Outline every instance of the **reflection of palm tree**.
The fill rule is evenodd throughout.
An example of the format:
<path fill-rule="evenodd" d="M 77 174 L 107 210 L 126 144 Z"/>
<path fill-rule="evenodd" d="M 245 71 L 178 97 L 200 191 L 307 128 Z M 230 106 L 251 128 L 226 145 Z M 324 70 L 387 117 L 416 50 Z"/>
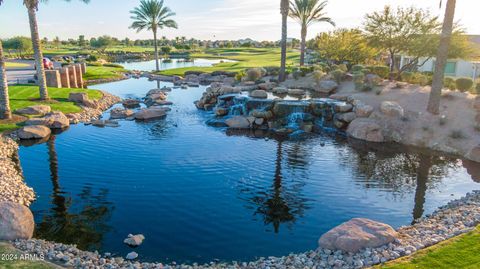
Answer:
<path fill-rule="evenodd" d="M 413 211 L 413 220 L 412 224 L 414 224 L 416 220 L 422 217 L 424 212 L 425 197 L 427 188 L 427 183 L 429 179 L 430 171 L 432 164 L 432 156 L 420 155 L 420 159 L 419 164 L 417 171 L 417 184 L 415 192 L 415 203 Z"/>
<path fill-rule="evenodd" d="M 53 188 L 51 197 L 53 206 L 50 211 L 45 213 L 36 228 L 36 236 L 42 238 L 53 241 L 69 244 L 75 244 L 81 249 L 91 250 L 100 248 L 103 236 L 110 228 L 106 223 L 113 209 L 110 203 L 106 202 L 106 197 L 109 191 L 103 188 L 98 194 L 94 194 L 91 187 L 85 187 L 79 195 L 78 201 L 75 201 L 75 209 L 72 208 L 73 198 L 68 196 L 63 192 L 59 182 L 58 158 L 55 146 L 55 135 L 47 143 L 49 155 L 51 177 Z M 83 208 L 80 203 L 84 203 Z"/>

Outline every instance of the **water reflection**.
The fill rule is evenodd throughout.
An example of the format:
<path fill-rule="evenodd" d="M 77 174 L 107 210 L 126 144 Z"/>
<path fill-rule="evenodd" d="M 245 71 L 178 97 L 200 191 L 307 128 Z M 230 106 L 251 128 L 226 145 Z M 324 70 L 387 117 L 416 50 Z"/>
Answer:
<path fill-rule="evenodd" d="M 105 233 L 112 229 L 106 224 L 110 217 L 114 208 L 111 203 L 107 201 L 108 189 L 100 189 L 96 194 L 91 186 L 84 186 L 77 197 L 73 197 L 68 193 L 62 190 L 60 182 L 58 164 L 58 158 L 55 146 L 55 141 L 56 137 L 52 136 L 47 143 L 49 159 L 49 165 L 52 184 L 51 203 L 52 205 L 48 211 L 35 213 L 36 216 L 41 216 L 40 221 L 37 221 L 35 236 L 41 238 L 52 241 L 61 242 L 68 244 L 76 244 L 80 249 L 91 250 L 100 248 Z"/>

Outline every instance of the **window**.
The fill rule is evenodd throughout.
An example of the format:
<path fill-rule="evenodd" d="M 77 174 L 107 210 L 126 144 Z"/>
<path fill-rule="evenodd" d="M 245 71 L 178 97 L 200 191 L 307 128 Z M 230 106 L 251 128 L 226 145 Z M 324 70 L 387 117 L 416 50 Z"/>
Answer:
<path fill-rule="evenodd" d="M 445 67 L 445 74 L 454 75 L 456 74 L 456 62 L 447 62 L 446 66 Z"/>

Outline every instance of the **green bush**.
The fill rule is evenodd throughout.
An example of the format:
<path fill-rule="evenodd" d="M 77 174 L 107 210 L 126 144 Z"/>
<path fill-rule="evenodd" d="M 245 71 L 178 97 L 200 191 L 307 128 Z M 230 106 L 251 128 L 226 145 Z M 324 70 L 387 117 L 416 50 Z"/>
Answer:
<path fill-rule="evenodd" d="M 94 55 L 89 55 L 86 59 L 86 61 L 90 62 L 94 62 L 98 61 L 98 57 Z"/>
<path fill-rule="evenodd" d="M 368 69 L 369 69 L 371 73 L 375 74 L 382 78 L 387 79 L 388 79 L 390 74 L 390 70 L 389 67 L 385 66 L 369 66 Z"/>
<path fill-rule="evenodd" d="M 330 73 L 336 82 L 339 84 L 341 83 L 344 77 L 345 73 L 345 72 L 339 69 L 335 70 Z"/>
<path fill-rule="evenodd" d="M 445 77 L 444 80 L 444 87 L 451 90 L 455 90 L 456 88 L 456 83 L 454 78 L 450 77 Z"/>
<path fill-rule="evenodd" d="M 266 75 L 271 76 L 278 76 L 279 74 L 280 68 L 278 67 L 267 67 L 263 68 L 266 70 Z"/>
<path fill-rule="evenodd" d="M 238 81 L 242 81 L 242 79 L 246 76 L 246 72 L 245 71 L 242 71 L 238 72 L 235 76 L 235 80 Z"/>
<path fill-rule="evenodd" d="M 472 79 L 470 78 L 458 78 L 456 81 L 456 87 L 459 91 L 464 92 L 465 92 L 471 89 L 472 88 L 474 83 Z"/>
<path fill-rule="evenodd" d="M 352 73 L 361 72 L 366 68 L 362 65 L 354 65 L 353 67 L 352 65 L 351 71 Z"/>
<path fill-rule="evenodd" d="M 339 69 L 344 72 L 347 72 L 348 70 L 348 68 L 346 64 L 339 64 L 337 67 L 337 69 Z"/>
<path fill-rule="evenodd" d="M 414 75 L 415 79 L 414 81 L 415 83 L 416 84 L 423 86 L 426 86 L 430 84 L 431 84 L 430 79 L 427 75 L 419 73 L 418 73 Z"/>
<path fill-rule="evenodd" d="M 405 82 L 412 83 L 414 79 L 414 73 L 412 72 L 403 72 L 401 75 L 401 80 Z"/>
<path fill-rule="evenodd" d="M 364 89 L 365 85 L 365 75 L 361 72 L 356 72 L 352 74 L 353 80 L 355 86 L 355 90 L 360 91 Z"/>
<path fill-rule="evenodd" d="M 308 66 L 310 67 L 304 66 L 300 67 L 299 69 L 301 73 L 301 76 L 304 77 L 308 74 L 313 72 L 314 71 L 313 66 Z"/>
<path fill-rule="evenodd" d="M 103 64 L 103 66 L 108 67 L 120 68 L 124 68 L 122 65 L 114 63 L 105 63 L 107 64 Z"/>
<path fill-rule="evenodd" d="M 313 77 L 316 83 L 319 84 L 325 75 L 325 73 L 324 72 L 320 70 L 317 70 L 313 72 Z"/>
<path fill-rule="evenodd" d="M 248 81 L 254 81 L 254 82 L 258 80 L 262 77 L 262 70 L 259 68 L 253 68 L 246 71 L 246 76 Z M 261 68 L 264 70 L 266 69 Z M 266 71 L 265 72 L 266 74 Z"/>

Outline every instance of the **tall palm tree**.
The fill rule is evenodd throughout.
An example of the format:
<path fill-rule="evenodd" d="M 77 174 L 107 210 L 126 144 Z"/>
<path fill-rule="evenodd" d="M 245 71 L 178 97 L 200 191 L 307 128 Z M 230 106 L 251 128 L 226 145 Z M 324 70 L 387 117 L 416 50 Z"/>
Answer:
<path fill-rule="evenodd" d="M 279 82 L 281 82 L 285 81 L 286 77 L 286 65 L 287 43 L 287 21 L 289 13 L 289 0 L 281 0 L 280 7 L 282 18 L 282 27 L 281 48 L 281 65 L 279 75 Z"/>
<path fill-rule="evenodd" d="M 157 33 L 159 29 L 163 29 L 164 27 L 177 29 L 178 27 L 177 23 L 170 18 L 176 15 L 168 7 L 164 6 L 164 0 L 140 0 L 140 6 L 129 12 L 134 16 L 130 16 L 134 21 L 130 27 L 130 28 L 135 29 L 139 32 L 145 29 L 153 31 L 155 52 L 156 66 L 156 71 L 159 71 L 159 60 L 157 38 Z"/>
<path fill-rule="evenodd" d="M 4 57 L 3 53 L 3 49 L 1 39 L 0 41 L 0 119 L 10 119 L 11 117 L 11 112 L 9 103 L 8 86 L 6 74 Z M 1 4 L 1 0 L 0 0 L 0 4 Z"/>
<path fill-rule="evenodd" d="M 38 6 L 40 2 L 46 2 L 49 0 L 23 0 L 23 2 L 26 7 L 28 11 L 29 21 L 31 34 L 32 44 L 34 52 L 35 64 L 37 68 L 37 73 L 40 95 L 40 99 L 44 100 L 48 99 L 48 91 L 47 87 L 46 82 L 45 72 L 43 64 L 43 54 L 42 52 L 36 15 L 36 13 L 38 10 Z M 87 3 L 91 0 L 80 0 Z M 69 1 L 71 0 L 64 0 Z"/>
<path fill-rule="evenodd" d="M 305 63 L 305 55 L 306 43 L 307 31 L 309 26 L 316 22 L 326 22 L 335 27 L 335 24 L 330 17 L 326 17 L 324 10 L 328 2 L 328 1 L 319 2 L 321 0 L 292 0 L 290 4 L 290 12 L 289 16 L 294 19 L 298 21 L 301 26 L 301 49 L 300 64 L 302 67 Z"/>
<path fill-rule="evenodd" d="M 448 0 L 447 3 L 440 41 L 440 42 L 437 54 L 435 67 L 431 91 L 428 104 L 427 111 L 433 114 L 439 114 L 440 110 L 441 90 L 442 92 L 444 77 L 444 72 L 448 57 L 448 53 L 451 41 L 451 38 L 453 30 L 453 24 L 456 4 L 456 0 Z"/>

